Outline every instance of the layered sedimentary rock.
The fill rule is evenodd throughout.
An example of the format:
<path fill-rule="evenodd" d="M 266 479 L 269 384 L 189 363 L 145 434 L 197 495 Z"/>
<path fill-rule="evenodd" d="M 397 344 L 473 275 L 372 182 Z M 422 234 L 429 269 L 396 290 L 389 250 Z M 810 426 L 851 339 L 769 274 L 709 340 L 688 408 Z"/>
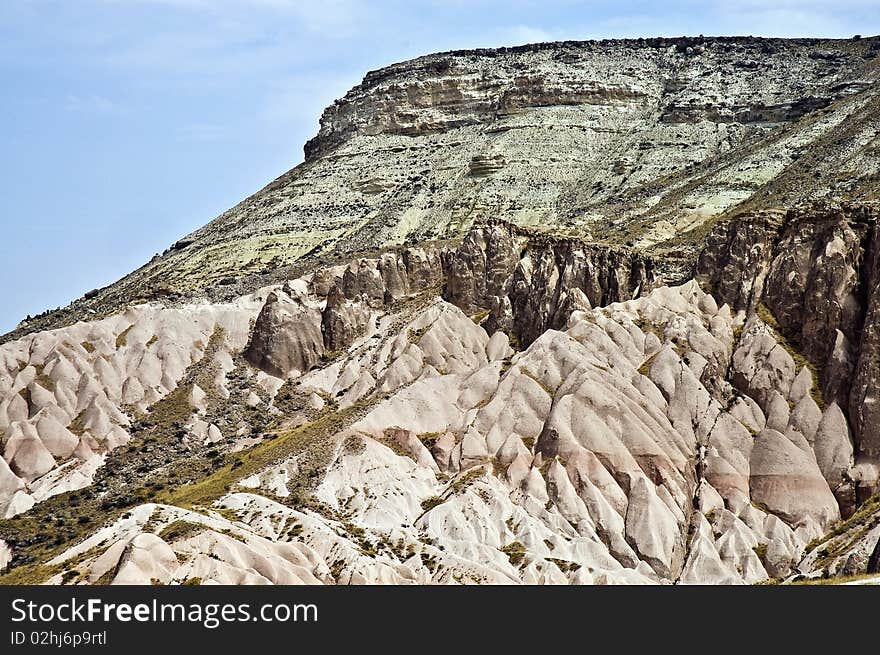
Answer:
<path fill-rule="evenodd" d="M 788 349 L 804 357 L 822 391 L 818 401 L 833 408 L 834 416 L 824 421 L 818 435 L 820 447 L 827 450 L 827 467 L 840 471 L 840 451 L 852 440 L 858 466 L 841 477 L 854 481 L 858 498 L 866 498 L 877 491 L 878 444 L 880 424 L 872 414 L 877 403 L 876 374 L 878 355 L 876 339 L 877 270 L 877 226 L 878 210 L 876 204 L 849 206 L 820 206 L 780 213 L 739 216 L 714 228 L 697 263 L 697 278 L 722 301 L 731 303 L 734 307 L 756 311 L 774 326 Z"/>
<path fill-rule="evenodd" d="M 319 133 L 306 147 L 307 160 L 201 229 L 185 237 L 115 286 L 96 290 L 66 310 L 31 321 L 29 331 L 89 317 L 89 311 L 114 312 L 132 301 L 204 295 L 226 301 L 256 288 L 302 275 L 338 257 L 344 262 L 357 251 L 434 239 L 461 238 L 475 221 L 499 218 L 524 226 L 539 225 L 594 240 L 637 244 L 659 253 L 668 281 L 684 282 L 700 245 L 702 228 L 716 217 L 747 209 L 778 207 L 835 195 L 862 199 L 877 193 L 879 162 L 876 138 L 878 40 L 698 38 L 570 42 L 432 54 L 375 71 L 323 113 Z"/>
<path fill-rule="evenodd" d="M 487 327 L 490 331 L 501 329 L 515 334 L 525 346 L 549 329 L 557 329 L 564 326 L 573 311 L 633 298 L 650 289 L 656 283 L 652 261 L 640 252 L 588 243 L 574 239 L 557 238 L 540 233 L 521 229 L 512 224 L 494 221 L 470 231 L 461 246 L 444 257 L 445 288 L 443 297 L 473 314 L 488 310 Z"/>

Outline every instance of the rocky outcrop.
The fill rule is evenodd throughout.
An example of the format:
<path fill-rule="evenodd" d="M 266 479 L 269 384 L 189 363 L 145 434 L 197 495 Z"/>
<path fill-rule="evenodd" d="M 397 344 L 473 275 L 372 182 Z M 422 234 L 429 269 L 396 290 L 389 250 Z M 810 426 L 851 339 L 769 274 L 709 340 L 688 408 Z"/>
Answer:
<path fill-rule="evenodd" d="M 301 425 L 303 439 L 263 440 L 258 464 L 248 459 L 247 448 L 235 457 L 247 465 L 231 489 L 217 501 L 238 513 L 238 521 L 179 507 L 142 504 L 62 555 L 87 583 L 112 575 L 115 582 L 180 581 L 197 576 L 218 582 L 464 582 L 580 583 L 637 582 L 755 582 L 790 573 L 807 544 L 838 518 L 840 491 L 854 474 L 844 413 L 835 405 L 818 408 L 813 376 L 783 348 L 780 333 L 755 314 L 745 321 L 695 284 L 667 287 L 649 278 L 650 263 L 637 252 L 552 238 L 499 223 L 475 228 L 465 243 L 438 256 L 387 254 L 321 270 L 242 300 L 241 310 L 217 309 L 235 340 L 212 337 L 205 378 L 184 377 L 184 432 L 215 452 L 230 449 L 241 422 L 218 429 L 208 407 L 217 403 L 251 421 L 266 413 L 282 426 Z M 467 313 L 498 293 L 508 300 L 512 316 L 564 323 L 546 329 L 516 353 L 502 330 L 490 334 Z M 32 410 L 49 399 L 34 388 L 28 399 L 6 404 L 18 421 L 32 421 L 47 450 L 64 453 L 70 446 L 64 432 Z M 54 473 L 26 479 L 0 467 L 0 493 L 13 499 Z M 441 299 L 436 283 L 440 263 L 462 293 L 462 308 Z M 118 328 L 106 338 L 135 349 L 151 336 Z M 203 526 L 181 537 L 159 531 L 176 519 Z M 5 526 L 0 536 L 11 544 L 16 567 L 27 543 Z M 261 372 L 226 360 L 241 351 Z M 516 284 L 537 302 L 519 310 Z M 30 388 L 38 373 L 20 374 L 16 388 Z M 281 499 L 297 494 L 290 507 L 260 495 L 262 489 Z M 152 466 L 149 453 L 139 453 L 131 466 Z M 292 508 L 313 499 L 308 513 Z M 339 528 L 341 510 L 350 527 Z M 198 317 L 204 306 L 185 310 Z"/>
<path fill-rule="evenodd" d="M 837 507 L 807 439 L 800 440 L 776 409 L 769 413 L 732 387 L 721 372 L 731 367 L 737 318 L 693 284 L 658 288 L 632 299 L 592 309 L 585 298 L 560 329 L 548 329 L 523 350 L 515 353 L 501 331 L 491 336 L 459 308 L 436 297 L 373 308 L 364 333 L 326 364 L 305 372 L 292 368 L 286 383 L 244 367 L 229 379 L 256 391 L 254 405 L 284 421 L 322 419 L 300 425 L 304 439 L 263 440 L 257 467 L 242 473 L 209 511 L 140 503 L 57 556 L 78 582 L 148 583 L 153 578 L 173 584 L 196 577 L 215 582 L 332 583 L 383 583 L 516 582 L 550 584 L 682 582 L 755 582 L 789 574 L 807 540 L 818 537 Z M 259 316 L 283 316 L 278 341 L 290 348 L 288 318 L 298 312 L 321 313 L 321 301 L 309 292 L 305 279 L 274 288 Z M 810 398 L 811 382 L 792 375 L 772 380 L 774 393 Z M 332 286 L 323 312 L 337 318 L 356 304 Z M 790 420 L 808 433 L 835 428 L 803 408 Z M 204 415 L 207 397 L 194 389 L 186 396 L 197 416 Z M 763 359 L 753 354 L 740 358 L 761 370 Z M 13 549 L 28 548 L 13 532 Z M 235 459 L 254 465 L 245 449 Z M 210 447 L 227 448 L 224 438 Z"/>
<path fill-rule="evenodd" d="M 833 380 L 842 382 L 850 377 L 845 360 L 831 358 L 840 334 L 845 353 L 853 353 L 858 341 L 865 311 L 861 286 L 861 268 L 864 257 L 863 246 L 871 214 L 862 208 L 802 214 L 789 217 L 790 222 L 775 246 L 775 257 L 769 269 L 764 286 L 763 300 L 783 330 L 793 336 L 799 348 L 807 358 L 821 368 L 834 371 Z M 826 398 L 845 402 L 847 388 L 826 386 Z"/>
<path fill-rule="evenodd" d="M 313 273 L 308 287 L 310 300 L 272 293 L 258 318 L 246 356 L 248 361 L 270 374 L 283 377 L 293 370 L 302 371 L 315 364 L 324 351 L 337 351 L 348 346 L 363 333 L 372 309 L 384 308 L 401 299 L 438 288 L 442 280 L 443 297 L 470 314 L 480 315 L 490 333 L 501 330 L 516 336 L 523 346 L 531 343 L 546 330 L 562 328 L 573 312 L 637 297 L 657 284 L 651 259 L 634 250 L 587 243 L 579 240 L 552 237 L 504 222 L 496 221 L 473 227 L 457 248 L 416 248 L 382 254 L 375 258 L 356 258 L 346 266 L 327 267 Z M 315 341 L 314 327 L 319 303 L 322 346 Z"/>
<path fill-rule="evenodd" d="M 440 252 L 435 247 L 406 249 L 400 252 L 386 252 L 374 258 L 363 257 L 354 259 L 348 265 L 320 268 L 295 289 L 288 284 L 270 292 L 256 320 L 245 356 L 252 365 L 276 377 L 286 377 L 292 373 L 299 374 L 312 369 L 326 353 L 336 353 L 347 348 L 364 333 L 374 311 L 415 294 L 424 293 L 439 286 L 442 275 Z"/>
<path fill-rule="evenodd" d="M 524 346 L 531 343 L 546 330 L 563 327 L 573 311 L 635 298 L 651 289 L 656 282 L 651 259 L 636 251 L 587 243 L 574 239 L 557 238 L 519 228 L 512 224 L 495 221 L 471 229 L 459 248 L 444 255 L 445 283 L 443 297 L 470 313 L 489 312 L 486 323 L 488 331 L 504 330 L 515 334 Z"/>
<path fill-rule="evenodd" d="M 877 567 L 877 501 L 867 498 L 880 487 L 880 236 L 876 203 L 797 205 L 802 200 L 876 197 L 878 186 L 876 39 L 836 41 L 698 38 L 549 44 L 431 55 L 374 72 L 326 111 L 305 162 L 116 284 L 89 293 L 65 312 L 27 323 L 0 348 L 0 515 L 0 566 L 38 562 L 63 570 L 52 582 L 176 583 L 197 578 L 220 583 L 751 583 L 800 574 L 859 573 Z M 55 525 L 53 544 L 33 533 L 33 525 Z M 149 503 L 158 496 L 182 499 L 179 506 Z"/>
<path fill-rule="evenodd" d="M 321 330 L 325 348 L 330 351 L 337 351 L 348 346 L 357 338 L 363 334 L 371 315 L 369 308 L 364 306 L 359 302 L 347 300 L 339 287 L 334 286 L 327 296 L 325 308 L 321 315 Z"/>
<path fill-rule="evenodd" d="M 324 351 L 324 342 L 322 334 L 322 316 L 319 308 L 307 306 L 299 297 L 292 298 L 281 290 L 270 292 L 256 320 L 250 342 L 245 352 L 245 357 L 252 365 L 277 377 L 285 377 L 293 371 L 306 372 L 319 362 Z"/>
<path fill-rule="evenodd" d="M 851 342 L 858 355 L 850 355 L 849 362 L 855 362 L 849 400 L 849 412 L 858 443 L 859 451 L 874 461 L 880 461 L 880 227 L 876 221 L 872 223 L 864 259 L 864 265 L 861 271 L 861 296 L 864 300 L 864 314 L 860 334 L 853 334 Z"/>
<path fill-rule="evenodd" d="M 784 211 L 759 213 L 724 222 L 711 231 L 697 260 L 695 274 L 696 279 L 719 300 L 729 304 L 734 310 L 755 310 L 761 301 L 764 281 L 775 252 L 775 247 L 784 217 Z"/>
<path fill-rule="evenodd" d="M 876 76 L 877 38 L 832 40 L 699 37 L 571 42 L 432 54 L 375 71 L 324 112 L 318 133 L 306 146 L 307 160 L 173 246 L 118 283 L 95 291 L 63 310 L 29 320 L 15 336 L 119 311 L 132 300 L 171 299 L 191 295 L 226 301 L 365 252 L 463 236 L 473 223 L 496 218 L 618 244 L 631 243 L 654 251 L 668 281 L 685 282 L 706 226 L 736 210 L 785 207 L 834 195 L 857 199 L 877 196 L 880 164 L 873 121 L 880 106 Z"/>
<path fill-rule="evenodd" d="M 880 210 L 876 203 L 800 208 L 784 213 L 736 217 L 714 228 L 697 263 L 697 279 L 721 301 L 759 316 L 779 334 L 784 346 L 795 357 L 808 362 L 821 386 L 823 400 L 833 413 L 823 415 L 822 429 L 814 432 L 823 473 L 834 482 L 855 474 L 851 471 L 840 474 L 849 451 L 846 441 L 853 439 L 855 460 L 876 463 L 880 457 L 880 415 L 876 415 L 880 343 L 877 306 L 880 301 L 880 276 L 877 269 L 878 252 L 877 221 Z M 766 356 L 780 360 L 755 397 L 766 409 L 767 395 L 797 374 L 791 356 L 782 350 L 765 352 Z M 864 498 L 878 487 L 873 474 L 859 475 L 857 495 Z M 756 379 L 747 374 L 740 382 L 755 389 Z M 750 343 L 760 349 L 758 340 Z"/>
<path fill-rule="evenodd" d="M 307 161 L 320 157 L 356 135 L 394 134 L 416 136 L 494 122 L 498 116 L 539 107 L 618 104 L 646 101 L 655 89 L 638 84 L 609 65 L 605 76 L 593 78 L 577 74 L 580 67 L 595 63 L 598 55 L 612 60 L 642 60 L 642 64 L 665 60 L 694 68 L 716 63 L 720 54 L 738 75 L 755 81 L 744 87 L 775 86 L 776 80 L 760 79 L 761 74 L 775 77 L 781 72 L 766 64 L 768 59 L 798 56 L 796 42 L 774 39 L 684 37 L 669 39 L 612 40 L 537 44 L 496 50 L 455 51 L 423 57 L 368 73 L 362 82 L 327 109 L 321 117 L 319 133 L 304 146 Z M 745 94 L 715 102 L 699 102 L 687 88 L 690 76 L 682 73 L 661 87 L 667 96 L 659 121 L 671 124 L 702 122 L 753 124 L 788 122 L 829 105 L 835 93 L 791 96 L 775 88 L 777 102 Z M 844 66 L 853 61 L 849 53 L 834 50 L 831 58 L 809 58 L 814 64 Z M 551 59 L 548 64 L 524 70 L 515 64 L 527 60 Z M 483 64 L 495 64 L 479 77 L 466 74 Z M 845 85 L 836 92 L 857 90 Z"/>

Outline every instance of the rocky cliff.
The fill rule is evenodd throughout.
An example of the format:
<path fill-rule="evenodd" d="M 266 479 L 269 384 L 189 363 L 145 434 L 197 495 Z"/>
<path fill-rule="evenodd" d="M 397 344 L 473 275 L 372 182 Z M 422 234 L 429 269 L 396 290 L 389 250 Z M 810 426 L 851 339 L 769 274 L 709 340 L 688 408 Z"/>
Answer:
<path fill-rule="evenodd" d="M 437 239 L 461 239 L 475 221 L 499 218 L 522 226 L 542 226 L 590 240 L 639 245 L 658 255 L 670 281 L 685 282 L 707 227 L 714 219 L 746 209 L 783 207 L 820 197 L 877 198 L 880 154 L 876 133 L 879 40 L 769 39 L 738 37 L 588 41 L 433 54 L 368 73 L 363 82 L 323 113 L 319 134 L 306 145 L 307 160 L 113 286 L 95 291 L 66 310 L 29 322 L 17 335 L 116 311 L 132 302 L 196 297 L 229 300 L 264 285 L 295 278 L 332 258 L 342 262 L 358 251 Z"/>
<path fill-rule="evenodd" d="M 548 44 L 431 55 L 374 72 L 326 111 L 301 165 L 118 283 L 21 326 L 0 348 L 0 581 L 72 584 L 208 581 L 226 583 L 747 583 L 856 576 L 873 581 L 880 566 L 880 417 L 876 416 L 880 353 L 880 257 L 876 38 L 842 41 L 690 38 Z"/>

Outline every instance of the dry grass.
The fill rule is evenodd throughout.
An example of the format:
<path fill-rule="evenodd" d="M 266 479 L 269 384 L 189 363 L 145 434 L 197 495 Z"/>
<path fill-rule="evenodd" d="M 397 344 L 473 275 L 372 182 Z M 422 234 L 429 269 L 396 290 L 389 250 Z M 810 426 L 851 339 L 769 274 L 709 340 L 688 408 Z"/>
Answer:
<path fill-rule="evenodd" d="M 874 573 L 867 574 L 862 574 L 843 576 L 815 578 L 802 578 L 794 580 L 787 584 L 800 586 L 803 585 L 813 586 L 816 585 L 839 585 L 851 582 L 873 578 L 878 578 L 878 585 L 880 585 L 880 574 Z"/>
<path fill-rule="evenodd" d="M 784 330 L 771 311 L 764 303 L 759 303 L 756 312 L 759 318 L 772 329 L 779 345 L 784 348 L 793 359 L 797 372 L 806 367 L 812 378 L 811 396 L 821 411 L 826 408 L 821 386 L 821 371 L 802 354 L 798 348 L 795 336 Z"/>

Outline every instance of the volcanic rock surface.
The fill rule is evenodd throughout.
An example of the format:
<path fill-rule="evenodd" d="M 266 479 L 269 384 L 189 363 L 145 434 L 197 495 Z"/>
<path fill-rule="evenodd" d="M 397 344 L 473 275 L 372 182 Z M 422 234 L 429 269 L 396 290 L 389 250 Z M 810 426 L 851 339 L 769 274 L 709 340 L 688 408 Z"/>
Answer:
<path fill-rule="evenodd" d="M 880 570 L 880 272 L 877 38 L 838 41 L 698 38 L 548 44 L 431 55 L 374 72 L 326 111 L 302 164 L 114 285 L 20 325 L 0 348 L 0 581 L 68 584 L 232 583 L 319 584 L 395 583 L 732 584 L 848 576 L 871 582 Z"/>

